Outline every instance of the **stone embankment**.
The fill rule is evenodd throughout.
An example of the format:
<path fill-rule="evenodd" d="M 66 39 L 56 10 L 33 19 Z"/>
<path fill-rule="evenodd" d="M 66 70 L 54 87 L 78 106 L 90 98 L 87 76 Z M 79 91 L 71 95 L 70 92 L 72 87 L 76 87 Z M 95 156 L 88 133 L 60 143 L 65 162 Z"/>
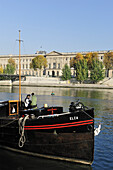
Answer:
<path fill-rule="evenodd" d="M 0 80 L 0 86 L 12 86 L 12 81 L 10 80 Z"/>
<path fill-rule="evenodd" d="M 38 86 L 43 87 L 58 87 L 73 88 L 88 88 L 109 89 L 113 89 L 113 78 L 106 78 L 101 82 L 100 82 L 97 84 L 77 84 L 77 82 L 69 81 L 62 81 L 58 78 L 54 78 L 38 77 L 28 77 L 30 76 L 26 77 L 26 80 L 22 80 L 21 82 L 21 86 L 30 86 L 35 87 L 33 86 L 40 87 Z M 0 86 L 17 86 L 19 85 L 19 81 L 10 82 L 12 81 L 10 80 L 6 80 L 4 81 L 0 81 Z"/>

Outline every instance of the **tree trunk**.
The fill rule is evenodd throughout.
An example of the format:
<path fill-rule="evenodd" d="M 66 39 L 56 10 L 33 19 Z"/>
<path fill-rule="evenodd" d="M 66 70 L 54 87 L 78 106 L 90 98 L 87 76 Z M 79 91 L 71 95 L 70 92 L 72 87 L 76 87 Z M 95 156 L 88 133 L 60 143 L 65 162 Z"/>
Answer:
<path fill-rule="evenodd" d="M 41 78 L 41 70 L 40 68 L 39 75 Z"/>

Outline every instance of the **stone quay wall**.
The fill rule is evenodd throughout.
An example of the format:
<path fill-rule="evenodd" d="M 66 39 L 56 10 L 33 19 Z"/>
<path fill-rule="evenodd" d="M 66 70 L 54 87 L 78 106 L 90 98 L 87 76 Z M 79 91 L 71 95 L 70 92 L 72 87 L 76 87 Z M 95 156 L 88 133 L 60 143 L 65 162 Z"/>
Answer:
<path fill-rule="evenodd" d="M 59 78 L 54 78 L 50 77 L 52 78 L 42 77 L 34 77 L 28 76 L 27 75 L 26 80 L 22 80 L 21 82 L 21 86 L 27 86 L 42 87 L 40 86 L 45 87 L 56 87 L 73 88 L 90 88 L 107 89 L 113 89 L 113 78 L 108 78 L 108 79 L 106 78 L 102 81 L 97 84 L 80 84 L 77 82 L 75 81 L 74 83 L 73 78 L 71 81 L 67 80 L 68 81 L 63 81 Z M 0 84 L 0 86 L 19 86 L 19 81 L 15 81 L 13 82 L 10 80 L 4 80 L 2 81 L 1 79 Z"/>

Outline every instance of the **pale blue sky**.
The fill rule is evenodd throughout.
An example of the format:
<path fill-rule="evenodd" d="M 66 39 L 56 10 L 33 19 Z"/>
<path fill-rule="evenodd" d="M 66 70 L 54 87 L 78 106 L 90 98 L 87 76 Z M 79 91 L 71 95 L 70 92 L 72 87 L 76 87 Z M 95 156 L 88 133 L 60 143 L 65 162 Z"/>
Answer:
<path fill-rule="evenodd" d="M 44 50 L 50 52 L 54 50 L 60 52 L 98 51 L 99 50 L 113 50 L 113 0 L 0 0 L 0 55 L 5 54 L 18 54 L 18 42 L 16 41 L 19 35 L 18 30 L 21 29 L 21 39 L 25 41 L 21 46 L 21 54 L 32 54 L 39 50 Z"/>

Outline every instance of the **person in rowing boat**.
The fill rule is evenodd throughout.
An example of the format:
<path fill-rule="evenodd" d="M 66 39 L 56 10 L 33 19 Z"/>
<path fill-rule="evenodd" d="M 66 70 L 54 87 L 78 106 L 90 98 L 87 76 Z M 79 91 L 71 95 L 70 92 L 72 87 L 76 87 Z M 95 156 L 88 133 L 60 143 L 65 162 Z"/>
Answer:
<path fill-rule="evenodd" d="M 32 95 L 31 102 L 31 108 L 37 108 L 37 97 L 33 94 L 35 93 L 30 94 Z"/>
<path fill-rule="evenodd" d="M 25 99 L 25 108 L 27 109 L 31 108 L 31 105 L 30 94 L 28 94 Z"/>

